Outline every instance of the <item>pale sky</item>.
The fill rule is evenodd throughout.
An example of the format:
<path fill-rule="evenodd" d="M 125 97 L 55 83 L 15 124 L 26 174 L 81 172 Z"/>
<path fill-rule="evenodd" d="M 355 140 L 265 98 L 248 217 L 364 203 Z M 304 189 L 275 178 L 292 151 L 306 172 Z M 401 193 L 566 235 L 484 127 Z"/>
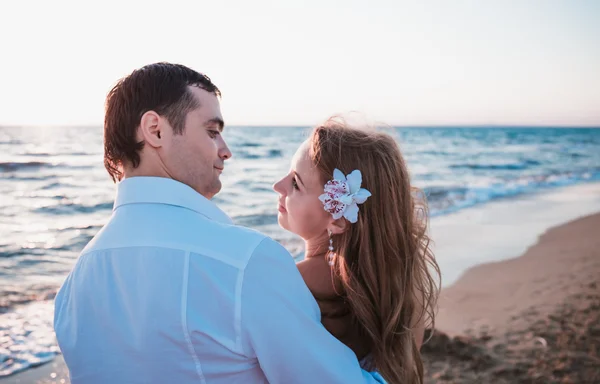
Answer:
<path fill-rule="evenodd" d="M 0 125 L 102 125 L 105 95 L 117 80 L 139 66 L 158 61 L 182 63 L 208 75 L 223 92 L 222 109 L 228 125 L 313 125 L 333 114 L 358 111 L 375 120 L 392 125 L 467 124 L 600 125 L 600 1 L 561 0 L 385 1 L 364 0 L 198 1 L 132 1 L 5 1 L 0 6 Z"/>

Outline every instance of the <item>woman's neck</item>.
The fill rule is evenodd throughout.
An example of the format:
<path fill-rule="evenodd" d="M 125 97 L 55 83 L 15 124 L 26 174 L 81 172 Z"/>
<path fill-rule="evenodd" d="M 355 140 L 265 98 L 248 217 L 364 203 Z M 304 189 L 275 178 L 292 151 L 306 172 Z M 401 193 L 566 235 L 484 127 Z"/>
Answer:
<path fill-rule="evenodd" d="M 328 251 L 329 243 L 329 237 L 326 231 L 324 234 L 311 239 L 305 240 L 305 258 L 317 257 L 321 257 L 325 256 Z"/>

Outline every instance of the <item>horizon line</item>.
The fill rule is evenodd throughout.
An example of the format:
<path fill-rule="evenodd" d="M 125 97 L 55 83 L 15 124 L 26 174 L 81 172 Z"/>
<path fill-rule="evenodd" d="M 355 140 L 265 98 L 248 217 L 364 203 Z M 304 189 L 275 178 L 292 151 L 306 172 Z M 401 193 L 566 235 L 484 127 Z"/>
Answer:
<path fill-rule="evenodd" d="M 571 128 L 600 128 L 600 123 L 596 124 L 521 124 L 516 123 L 506 124 L 489 123 L 485 124 L 453 124 L 388 124 L 376 123 L 368 124 L 377 127 L 404 128 L 562 128 L 566 129 Z M 98 128 L 104 126 L 101 124 L 0 124 L 0 128 L 48 128 L 52 129 L 57 128 Z M 225 128 L 312 128 L 319 124 L 311 124 L 227 124 Z"/>

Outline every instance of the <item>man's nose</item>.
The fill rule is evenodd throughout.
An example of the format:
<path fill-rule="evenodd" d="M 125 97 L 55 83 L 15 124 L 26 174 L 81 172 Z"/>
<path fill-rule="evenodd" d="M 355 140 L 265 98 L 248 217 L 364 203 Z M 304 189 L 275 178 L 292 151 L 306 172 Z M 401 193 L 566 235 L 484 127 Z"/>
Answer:
<path fill-rule="evenodd" d="M 222 139 L 222 144 L 219 150 L 219 157 L 223 159 L 224 160 L 230 159 L 232 156 L 232 154 L 225 141 L 223 140 Z"/>

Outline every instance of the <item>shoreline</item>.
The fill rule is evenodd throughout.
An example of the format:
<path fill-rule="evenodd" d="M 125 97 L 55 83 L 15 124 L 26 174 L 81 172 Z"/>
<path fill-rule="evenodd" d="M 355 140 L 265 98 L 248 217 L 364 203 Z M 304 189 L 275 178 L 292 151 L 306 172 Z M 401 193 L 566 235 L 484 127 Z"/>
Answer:
<path fill-rule="evenodd" d="M 600 182 L 592 182 L 562 187 L 542 192 L 520 196 L 515 198 L 499 200 L 446 215 L 432 218 L 430 224 L 430 234 L 433 241 L 432 247 L 437 261 L 442 272 L 442 287 L 447 288 L 453 285 L 472 268 L 492 262 L 511 260 L 524 254 L 528 248 L 536 244 L 540 236 L 550 229 L 596 212 L 600 212 Z"/>
<path fill-rule="evenodd" d="M 463 295 L 472 295 L 472 302 L 477 302 L 477 289 L 471 281 L 473 275 L 481 276 L 481 270 L 497 269 L 503 265 L 521 261 L 528 255 L 525 250 L 534 248 L 547 237 L 548 233 L 573 225 L 573 219 L 585 217 L 574 221 L 583 220 L 592 212 L 600 212 L 600 183 L 590 183 L 564 187 L 542 193 L 489 203 L 479 207 L 473 207 L 449 215 L 432 218 L 432 236 L 435 241 L 435 252 L 443 272 L 443 286 L 436 330 L 447 333 L 446 338 L 463 337 L 484 332 L 487 338 L 498 338 L 503 335 L 499 327 L 490 327 L 481 317 L 487 317 L 490 310 L 488 300 L 479 299 L 481 306 L 475 306 L 470 319 L 464 317 L 456 317 L 456 313 L 461 313 L 466 316 L 460 300 L 452 297 L 452 293 L 461 290 Z M 0 379 L 0 383 L 6 384 L 19 383 L 68 383 L 68 372 L 61 355 L 50 362 Z M 425 346 L 423 353 L 426 358 L 433 354 L 425 352 L 431 347 L 435 348 L 435 336 L 430 347 Z M 477 230 L 476 236 L 464 237 L 471 230 Z M 492 281 L 499 279 L 495 276 L 483 279 Z M 463 271 L 459 270 L 466 265 Z"/>
<path fill-rule="evenodd" d="M 439 324 L 435 328 L 452 336 L 472 333 L 478 329 L 484 329 L 487 334 L 503 333 L 516 319 L 515 314 L 534 307 L 544 309 L 544 313 L 549 313 L 557 302 L 563 301 L 570 295 L 580 293 L 577 285 L 592 283 L 598 279 L 594 272 L 600 272 L 600 236 L 596 240 L 591 234 L 600 235 L 600 212 L 598 211 L 551 228 L 541 234 L 535 244 L 531 246 L 519 257 L 477 265 L 466 271 L 456 283 L 442 289 L 438 305 L 438 314 Z M 461 306 L 461 310 L 457 311 L 455 306 Z"/>
<path fill-rule="evenodd" d="M 594 383 L 600 381 L 600 267 L 600 211 L 549 229 L 540 236 L 538 242 L 518 258 L 479 265 L 466 272 L 455 284 L 442 290 L 435 332 L 430 342 L 422 348 L 428 379 L 439 383 L 472 382 L 514 383 Z"/>

